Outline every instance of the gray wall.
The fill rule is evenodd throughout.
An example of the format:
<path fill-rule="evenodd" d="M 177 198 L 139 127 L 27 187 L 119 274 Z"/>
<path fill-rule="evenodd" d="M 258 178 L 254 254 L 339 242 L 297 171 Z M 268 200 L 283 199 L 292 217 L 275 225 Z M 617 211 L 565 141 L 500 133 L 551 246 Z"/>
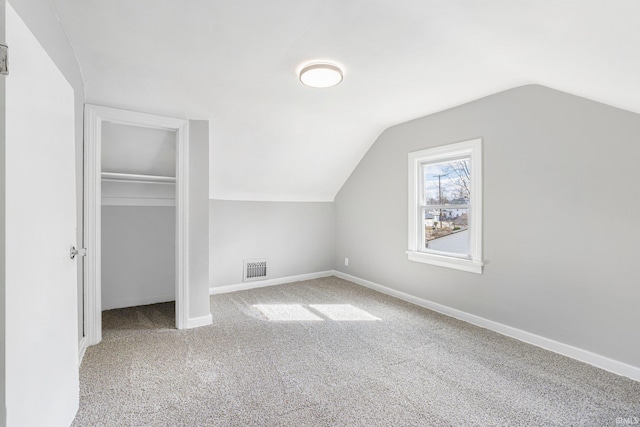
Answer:
<path fill-rule="evenodd" d="M 189 175 L 189 319 L 196 319 L 210 316 L 209 291 L 209 126 L 208 121 L 200 120 L 189 120 L 189 158 L 190 164 Z"/>
<path fill-rule="evenodd" d="M 243 279 L 243 259 L 265 258 L 269 259 L 269 275 L 271 279 L 324 271 L 333 270 L 334 237 L 334 207 L 332 202 L 262 202 L 210 200 L 210 279 L 211 287 L 239 284 Z"/>
<path fill-rule="evenodd" d="M 103 122 L 101 126 L 101 164 L 103 172 L 125 173 L 176 177 L 176 131 L 129 125 L 119 123 Z"/>
<path fill-rule="evenodd" d="M 381 135 L 349 178 L 335 199 L 336 235 L 335 265 L 338 270 L 406 293 L 609 357 L 636 366 L 640 366 L 638 339 L 640 288 L 640 264 L 636 260 L 640 229 L 635 218 L 640 209 L 638 163 L 640 156 L 640 115 L 618 109 L 539 86 L 532 85 L 509 90 L 459 107 L 390 128 Z M 484 177 L 484 241 L 485 273 L 480 275 L 407 261 L 405 252 L 407 248 L 407 152 L 478 137 L 483 137 Z M 350 267 L 344 267 L 344 257 L 350 257 Z"/>
<path fill-rule="evenodd" d="M 103 310 L 175 300 L 175 229 L 176 225 L 175 207 L 153 206 L 102 206 L 102 306 Z"/>

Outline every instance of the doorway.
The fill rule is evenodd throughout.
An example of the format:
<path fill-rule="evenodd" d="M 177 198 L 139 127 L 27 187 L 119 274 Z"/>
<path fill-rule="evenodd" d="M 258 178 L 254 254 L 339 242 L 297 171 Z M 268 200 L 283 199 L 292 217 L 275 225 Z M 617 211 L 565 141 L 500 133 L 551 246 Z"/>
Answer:
<path fill-rule="evenodd" d="M 85 105 L 85 239 L 87 251 L 84 279 L 85 333 L 84 346 L 96 344 L 102 340 L 102 309 L 147 304 L 175 298 L 175 324 L 178 329 L 186 328 L 188 316 L 187 260 L 188 236 L 188 202 L 187 198 L 188 178 L 188 121 L 94 105 Z M 167 258 L 166 246 L 163 253 L 150 254 L 159 239 L 165 242 L 174 240 L 173 266 L 157 264 L 159 276 L 149 278 L 147 286 L 161 277 L 165 282 L 162 288 L 146 294 L 144 289 L 125 290 L 125 294 L 113 289 L 103 289 L 103 284 L 112 286 L 119 273 L 112 264 L 115 259 L 128 264 L 124 270 L 135 275 L 144 270 L 143 264 L 153 258 Z M 172 218 L 174 225 L 173 233 L 164 233 L 140 248 L 140 257 L 131 258 L 136 249 L 130 247 L 134 240 L 114 242 L 111 233 L 116 229 L 118 234 L 144 233 L 153 236 L 153 228 L 170 226 Z M 154 147 L 155 154 L 150 157 L 149 144 L 139 144 L 134 148 L 128 146 L 124 134 L 143 142 L 151 136 L 159 140 L 162 147 Z M 117 276 L 103 278 L 103 262 L 105 268 Z M 173 274 L 173 296 L 170 292 L 171 283 L 167 284 L 167 275 Z M 136 207 L 123 218 L 123 206 Z M 123 244 L 123 253 L 118 253 L 116 244 Z M 154 210 L 152 217 L 147 216 L 151 208 L 165 208 Z M 153 165 L 147 164 L 152 157 L 155 161 Z M 102 236 L 103 230 L 111 235 Z M 142 155 L 138 161 L 132 158 Z"/>

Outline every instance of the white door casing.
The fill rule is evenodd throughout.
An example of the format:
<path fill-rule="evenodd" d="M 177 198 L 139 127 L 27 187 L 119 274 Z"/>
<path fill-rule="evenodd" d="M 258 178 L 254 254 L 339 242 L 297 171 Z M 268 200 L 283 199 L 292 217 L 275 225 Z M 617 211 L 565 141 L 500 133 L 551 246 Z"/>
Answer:
<path fill-rule="evenodd" d="M 93 345 L 99 343 L 102 337 L 101 276 L 101 172 L 102 122 L 108 122 L 125 125 L 176 131 L 176 328 L 181 329 L 187 328 L 188 312 L 188 180 L 189 175 L 188 144 L 188 121 L 180 119 L 87 104 L 85 110 L 85 243 L 87 250 L 84 275 L 85 283 L 84 301 L 85 311 L 85 345 Z"/>

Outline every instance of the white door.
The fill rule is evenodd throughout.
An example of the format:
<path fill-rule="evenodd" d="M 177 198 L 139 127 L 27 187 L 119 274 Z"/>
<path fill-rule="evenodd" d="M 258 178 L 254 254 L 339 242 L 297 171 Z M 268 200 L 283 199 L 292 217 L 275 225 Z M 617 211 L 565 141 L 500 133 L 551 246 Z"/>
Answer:
<path fill-rule="evenodd" d="M 7 40 L 11 51 L 10 74 L 6 79 L 6 396 L 7 426 L 69 426 L 78 407 L 78 346 L 76 261 L 69 258 L 70 246 L 76 245 L 76 191 L 74 93 L 70 85 L 22 20 L 11 7 L 7 6 Z"/>

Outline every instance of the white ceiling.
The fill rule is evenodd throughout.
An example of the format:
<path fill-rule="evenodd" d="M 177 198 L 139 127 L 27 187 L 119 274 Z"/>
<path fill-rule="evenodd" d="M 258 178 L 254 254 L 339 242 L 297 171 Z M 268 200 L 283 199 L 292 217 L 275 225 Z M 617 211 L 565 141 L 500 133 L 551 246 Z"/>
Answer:
<path fill-rule="evenodd" d="M 52 0 L 78 57 L 85 81 L 87 102 L 187 118 L 210 119 L 211 145 L 211 197 L 221 199 L 330 201 L 378 135 L 387 127 L 523 84 L 538 83 L 640 113 L 640 2 L 636 0 L 291 0 Z M 345 80 L 331 89 L 313 89 L 300 85 L 295 69 L 306 60 L 331 59 L 344 66 Z"/>

